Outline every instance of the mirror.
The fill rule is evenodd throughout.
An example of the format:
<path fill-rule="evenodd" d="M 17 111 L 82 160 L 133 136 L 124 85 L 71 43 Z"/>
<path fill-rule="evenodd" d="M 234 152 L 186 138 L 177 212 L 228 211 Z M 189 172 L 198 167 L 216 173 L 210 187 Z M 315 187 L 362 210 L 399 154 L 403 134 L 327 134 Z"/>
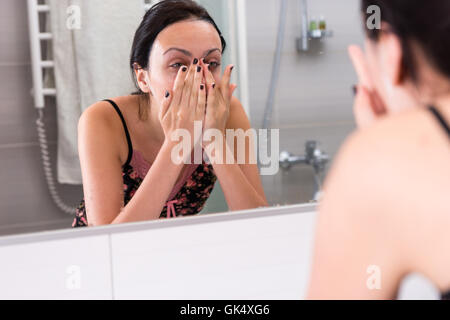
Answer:
<path fill-rule="evenodd" d="M 0 127 L 2 150 L 0 160 L 3 185 L 1 195 L 0 236 L 66 228 L 72 228 L 73 212 L 84 196 L 77 140 L 77 124 L 82 111 L 97 101 L 127 95 L 136 90 L 130 74 L 129 59 L 133 36 L 146 10 L 159 1 L 136 0 L 124 2 L 119 0 L 101 1 L 10 0 L 2 2 L 2 22 L 0 42 L 1 96 L 4 102 Z M 237 85 L 234 95 L 241 103 L 253 129 L 259 134 L 269 129 L 266 136 L 270 141 L 270 148 L 258 134 L 257 155 L 265 148 L 276 170 L 259 175 L 269 207 L 319 201 L 323 181 L 340 146 L 355 127 L 352 111 L 352 86 L 357 80 L 347 53 L 347 45 L 364 42 L 357 0 L 338 2 L 331 0 L 202 0 L 197 2 L 206 8 L 221 30 L 228 46 L 222 57 L 222 67 L 232 63 L 236 66 L 231 81 Z M 230 183 L 218 180 L 199 214 L 209 214 L 230 211 L 223 188 Z M 270 131 L 277 131 L 277 135 L 271 136 Z M 261 174 L 265 165 L 259 164 Z"/>

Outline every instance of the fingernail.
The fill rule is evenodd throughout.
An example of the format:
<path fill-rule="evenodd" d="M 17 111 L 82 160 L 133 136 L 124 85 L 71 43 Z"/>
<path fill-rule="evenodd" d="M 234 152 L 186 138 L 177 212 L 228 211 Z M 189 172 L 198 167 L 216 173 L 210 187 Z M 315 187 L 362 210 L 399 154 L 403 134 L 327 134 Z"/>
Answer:
<path fill-rule="evenodd" d="M 187 67 L 185 65 L 182 69 L 183 72 L 186 72 L 187 71 Z"/>
<path fill-rule="evenodd" d="M 356 95 L 358 91 L 358 88 L 355 84 L 352 88 L 354 96 L 355 95 Z"/>
<path fill-rule="evenodd" d="M 202 90 L 204 90 L 204 85 L 202 83 L 200 86 L 201 91 Z"/>
<path fill-rule="evenodd" d="M 195 66 L 198 62 L 198 60 L 196 57 L 193 61 L 193 63 Z"/>
<path fill-rule="evenodd" d="M 212 86 L 213 90 L 215 87 L 215 83 L 213 83 Z"/>
<path fill-rule="evenodd" d="M 168 98 L 170 94 L 168 91 L 166 91 L 165 96 L 165 98 Z"/>
<path fill-rule="evenodd" d="M 201 71 L 201 67 L 199 65 L 197 68 L 197 72 L 200 72 Z"/>
<path fill-rule="evenodd" d="M 234 66 L 233 65 L 230 69 L 230 73 L 234 68 Z"/>
<path fill-rule="evenodd" d="M 211 70 L 211 66 L 209 64 L 208 66 L 208 70 Z"/>

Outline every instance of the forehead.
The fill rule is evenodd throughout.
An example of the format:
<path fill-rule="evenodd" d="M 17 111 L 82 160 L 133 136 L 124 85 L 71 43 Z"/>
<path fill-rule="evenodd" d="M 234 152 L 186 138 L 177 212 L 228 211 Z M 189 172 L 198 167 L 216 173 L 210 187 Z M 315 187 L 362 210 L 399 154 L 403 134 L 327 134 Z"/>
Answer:
<path fill-rule="evenodd" d="M 169 26 L 160 32 L 155 40 L 153 48 L 155 52 L 162 54 L 171 47 L 178 47 L 191 52 L 194 56 L 199 56 L 207 50 L 214 48 L 222 48 L 220 37 L 217 31 L 212 24 L 206 21 L 196 20 L 188 20 L 175 23 Z"/>

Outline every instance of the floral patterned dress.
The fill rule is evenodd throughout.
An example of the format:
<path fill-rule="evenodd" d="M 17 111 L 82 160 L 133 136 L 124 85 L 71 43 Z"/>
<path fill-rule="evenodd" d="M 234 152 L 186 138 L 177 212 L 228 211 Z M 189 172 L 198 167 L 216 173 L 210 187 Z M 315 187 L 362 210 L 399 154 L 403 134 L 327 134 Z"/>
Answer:
<path fill-rule="evenodd" d="M 204 163 L 198 166 L 193 173 L 185 182 L 173 198 L 168 201 L 160 214 L 160 218 L 169 218 L 171 212 L 173 216 L 185 215 L 193 215 L 198 213 L 202 210 L 207 199 L 208 199 L 217 179 L 211 164 Z M 143 180 L 136 169 L 130 165 L 125 166 L 122 174 L 123 178 L 124 202 L 125 206 L 130 201 L 139 187 Z M 87 226 L 88 224 L 84 199 L 83 198 L 77 208 L 74 220 L 71 227 L 80 227 Z"/>

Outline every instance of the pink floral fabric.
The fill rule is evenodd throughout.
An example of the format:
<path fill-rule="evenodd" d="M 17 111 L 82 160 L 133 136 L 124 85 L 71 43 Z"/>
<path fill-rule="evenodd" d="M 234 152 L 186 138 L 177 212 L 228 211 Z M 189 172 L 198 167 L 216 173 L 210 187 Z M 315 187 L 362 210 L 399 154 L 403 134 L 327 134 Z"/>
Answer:
<path fill-rule="evenodd" d="M 182 215 L 194 215 L 199 213 L 203 208 L 212 191 L 217 179 L 211 164 L 203 163 L 199 165 L 193 173 L 187 180 L 178 192 L 164 207 L 159 218 L 168 218 L 168 205 L 170 210 L 169 214 L 177 216 Z M 129 164 L 123 167 L 123 179 L 124 201 L 125 205 L 130 201 L 141 184 L 143 179 L 132 165 Z M 88 224 L 84 199 L 82 199 L 76 210 L 75 217 L 71 227 L 81 227 L 88 226 Z"/>

